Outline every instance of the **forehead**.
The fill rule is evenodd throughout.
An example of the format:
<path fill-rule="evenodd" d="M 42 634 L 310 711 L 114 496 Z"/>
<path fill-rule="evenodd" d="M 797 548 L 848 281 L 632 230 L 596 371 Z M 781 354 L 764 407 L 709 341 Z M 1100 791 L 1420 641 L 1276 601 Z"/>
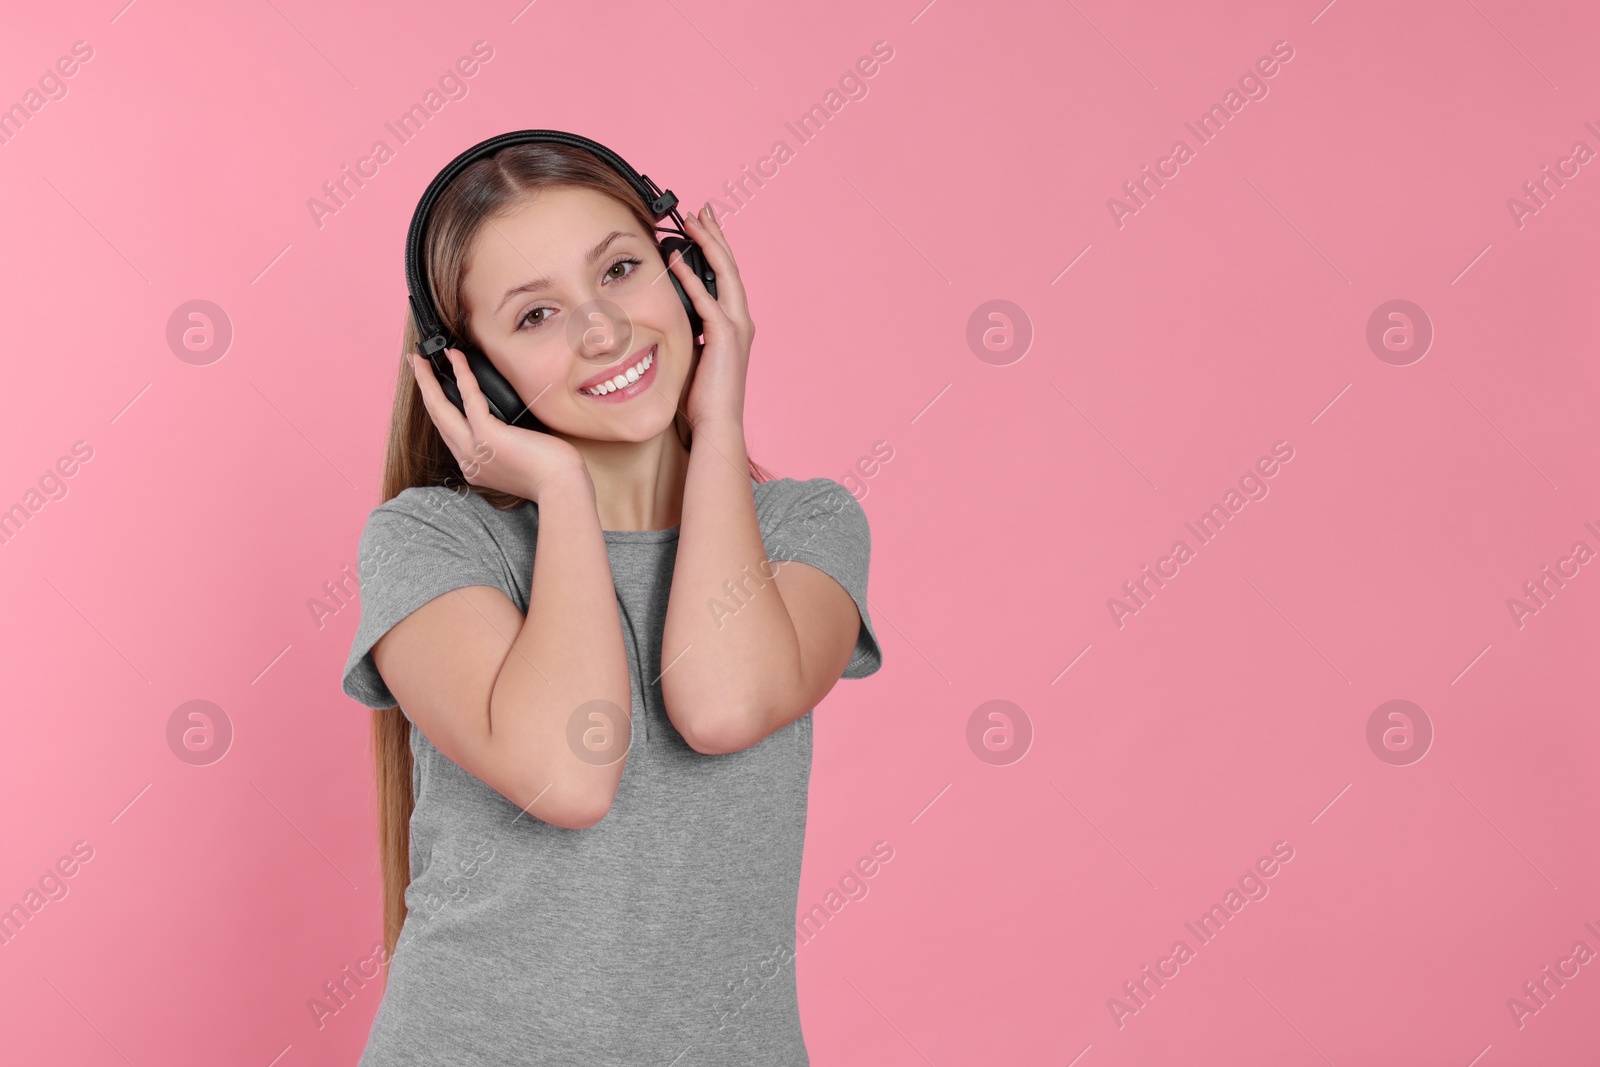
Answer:
<path fill-rule="evenodd" d="M 520 280 L 537 276 L 554 277 L 557 273 L 588 270 L 587 253 L 608 234 L 616 229 L 643 238 L 647 236 L 636 216 L 618 201 L 593 189 L 563 186 L 543 189 L 519 198 L 507 213 L 487 219 L 474 236 L 467 258 L 467 283 L 503 280 L 513 276 Z"/>

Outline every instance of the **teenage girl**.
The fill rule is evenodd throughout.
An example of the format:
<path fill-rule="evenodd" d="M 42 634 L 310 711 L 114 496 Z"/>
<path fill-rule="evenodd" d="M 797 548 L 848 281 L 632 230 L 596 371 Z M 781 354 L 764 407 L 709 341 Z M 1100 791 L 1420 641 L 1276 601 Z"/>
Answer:
<path fill-rule="evenodd" d="M 407 1064 L 806 1065 L 792 959 L 812 748 L 811 711 L 840 678 L 866 677 L 883 663 L 866 602 L 870 535 L 861 505 L 835 480 L 775 478 L 748 458 L 742 419 L 753 324 L 732 250 L 708 206 L 684 225 L 715 273 L 716 298 L 675 251 L 664 263 L 650 206 L 617 170 L 580 147 L 529 142 L 473 162 L 443 190 L 424 233 L 428 282 L 450 335 L 471 340 L 530 407 L 537 431 L 496 419 L 459 349 L 447 352 L 465 412 L 444 394 L 409 316 L 389 439 L 383 496 L 360 537 L 361 617 L 343 679 L 343 692 L 373 709 L 385 901 L 387 981 L 361 1067 Z M 699 340 L 669 270 L 705 324 Z"/>

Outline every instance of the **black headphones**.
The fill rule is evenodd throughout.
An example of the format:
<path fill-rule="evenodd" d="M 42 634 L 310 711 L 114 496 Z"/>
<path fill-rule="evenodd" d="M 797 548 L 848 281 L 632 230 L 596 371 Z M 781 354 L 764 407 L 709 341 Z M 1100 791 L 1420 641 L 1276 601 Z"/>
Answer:
<path fill-rule="evenodd" d="M 496 417 L 509 424 L 537 429 L 530 410 L 481 350 L 464 338 L 456 338 L 445 328 L 434 301 L 424 259 L 424 237 L 433 206 L 450 182 L 472 163 L 510 146 L 539 142 L 555 143 L 588 151 L 625 178 L 640 195 L 656 223 L 670 216 L 673 226 L 656 226 L 656 230 L 673 234 L 657 241 L 665 264 L 673 251 L 680 251 L 687 266 L 702 280 L 711 296 L 716 297 L 715 275 L 700 248 L 685 234 L 676 196 L 669 190 L 662 190 L 608 148 L 582 136 L 554 130 L 527 130 L 508 133 L 485 140 L 457 156 L 433 180 L 415 208 L 406 243 L 406 279 L 410 304 L 419 335 L 418 353 L 429 360 L 445 395 L 464 413 L 464 406 L 446 350 L 453 347 L 461 351 Z M 689 317 L 692 338 L 703 334 L 703 322 L 677 275 L 667 272 Z"/>

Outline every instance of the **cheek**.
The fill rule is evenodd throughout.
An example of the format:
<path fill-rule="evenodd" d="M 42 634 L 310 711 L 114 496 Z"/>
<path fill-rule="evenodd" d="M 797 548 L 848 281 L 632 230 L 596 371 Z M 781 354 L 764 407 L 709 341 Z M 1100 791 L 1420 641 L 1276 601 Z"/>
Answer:
<path fill-rule="evenodd" d="M 687 313 L 682 301 L 668 279 L 664 279 L 641 305 L 640 323 L 647 323 L 662 335 L 670 350 L 686 358 L 692 351 L 694 344 Z"/>
<path fill-rule="evenodd" d="M 563 336 L 558 335 L 548 341 L 512 343 L 491 353 L 492 362 L 509 381 L 524 401 L 531 400 L 553 383 L 558 386 L 568 380 L 573 359 Z M 552 386 L 537 403 L 535 407 L 543 407 L 557 390 Z"/>
<path fill-rule="evenodd" d="M 657 284 L 647 286 L 644 301 L 650 313 L 664 330 L 670 330 L 681 320 L 687 325 L 682 303 L 670 276 L 663 276 Z"/>

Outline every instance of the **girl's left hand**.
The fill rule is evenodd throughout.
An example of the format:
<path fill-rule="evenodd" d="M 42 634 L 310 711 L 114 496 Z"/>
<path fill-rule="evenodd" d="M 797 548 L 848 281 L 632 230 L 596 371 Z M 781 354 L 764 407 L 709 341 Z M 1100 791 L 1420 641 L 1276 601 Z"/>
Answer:
<path fill-rule="evenodd" d="M 708 202 L 699 214 L 690 213 L 685 216 L 687 236 L 700 247 L 716 276 L 718 297 L 712 297 L 703 283 L 674 252 L 670 264 L 704 323 L 704 346 L 684 410 L 692 427 L 706 420 L 728 420 L 741 427 L 750 351 L 755 329 L 749 313 L 746 296 L 733 254 Z"/>

